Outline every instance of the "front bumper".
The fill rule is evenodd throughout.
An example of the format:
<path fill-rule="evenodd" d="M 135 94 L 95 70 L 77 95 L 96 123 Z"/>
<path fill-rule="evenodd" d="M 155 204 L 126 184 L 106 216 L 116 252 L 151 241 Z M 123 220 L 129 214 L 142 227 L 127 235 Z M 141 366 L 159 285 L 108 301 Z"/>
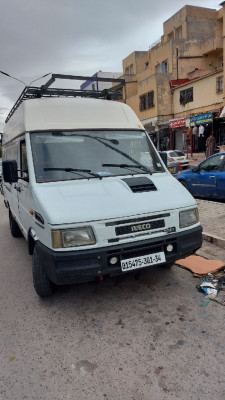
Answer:
<path fill-rule="evenodd" d="M 36 244 L 41 260 L 43 266 L 49 279 L 56 284 L 65 284 L 91 281 L 102 275 L 114 276 L 124 273 L 121 271 L 120 260 L 163 251 L 165 251 L 166 263 L 170 263 L 187 256 L 191 254 L 201 247 L 202 243 L 202 226 L 185 231 L 185 232 L 167 235 L 160 238 L 152 238 L 147 240 L 123 244 L 102 248 L 66 252 L 62 251 L 57 252 L 46 247 L 38 240 Z M 118 261 L 115 265 L 111 265 L 108 260 L 112 257 L 117 257 Z M 173 244 L 174 250 L 168 254 L 166 247 L 169 243 Z"/>

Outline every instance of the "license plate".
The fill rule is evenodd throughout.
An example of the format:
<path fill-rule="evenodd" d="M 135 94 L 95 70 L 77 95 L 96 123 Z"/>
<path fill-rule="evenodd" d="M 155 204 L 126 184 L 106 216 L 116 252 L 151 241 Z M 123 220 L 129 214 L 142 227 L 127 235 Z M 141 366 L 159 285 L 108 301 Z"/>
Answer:
<path fill-rule="evenodd" d="M 168 168 L 169 173 L 170 172 L 174 172 L 174 168 Z"/>
<path fill-rule="evenodd" d="M 183 158 L 179 158 L 178 161 L 183 161 Z"/>
<path fill-rule="evenodd" d="M 137 257 L 121 260 L 121 267 L 122 271 L 127 271 L 142 268 L 153 265 L 162 263 L 166 261 L 164 252 L 158 252 L 156 253 L 155 253 L 143 256 Z"/>

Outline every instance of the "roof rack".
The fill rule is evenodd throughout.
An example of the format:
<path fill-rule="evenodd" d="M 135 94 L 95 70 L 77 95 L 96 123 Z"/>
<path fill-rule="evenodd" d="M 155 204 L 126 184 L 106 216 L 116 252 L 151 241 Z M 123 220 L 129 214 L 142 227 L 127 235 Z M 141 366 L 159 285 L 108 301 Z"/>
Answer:
<path fill-rule="evenodd" d="M 125 79 L 116 78 L 118 79 L 112 78 L 92 77 L 56 74 L 52 74 L 52 77 L 45 84 L 40 87 L 32 87 L 26 86 L 14 105 L 6 118 L 5 123 L 7 123 L 12 116 L 16 110 L 24 100 L 36 98 L 49 97 L 83 97 L 103 99 L 110 100 L 119 100 L 123 98 L 122 93 L 120 89 L 125 85 Z M 79 80 L 99 81 L 106 82 L 118 83 L 119 84 L 110 89 L 96 90 L 67 89 L 59 88 L 49 88 L 54 83 L 56 79 Z"/>

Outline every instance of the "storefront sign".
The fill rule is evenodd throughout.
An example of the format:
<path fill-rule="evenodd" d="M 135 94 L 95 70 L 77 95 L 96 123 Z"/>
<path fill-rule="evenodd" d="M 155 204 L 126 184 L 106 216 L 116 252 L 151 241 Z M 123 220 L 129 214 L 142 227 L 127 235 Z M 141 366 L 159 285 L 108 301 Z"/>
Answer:
<path fill-rule="evenodd" d="M 192 117 L 190 117 L 191 126 L 192 125 L 200 125 L 208 123 L 211 123 L 213 119 L 212 113 L 206 113 L 204 114 Z"/>
<path fill-rule="evenodd" d="M 170 120 L 169 123 L 169 127 L 172 129 L 181 127 L 185 127 L 186 125 L 186 119 L 185 117 L 183 118 L 176 119 L 174 120 Z"/>

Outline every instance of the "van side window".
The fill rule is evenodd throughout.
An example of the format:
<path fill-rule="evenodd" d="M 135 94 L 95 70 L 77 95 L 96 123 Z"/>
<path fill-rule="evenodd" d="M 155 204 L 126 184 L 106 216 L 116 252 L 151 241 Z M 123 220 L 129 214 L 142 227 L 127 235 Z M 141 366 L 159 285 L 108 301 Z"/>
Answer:
<path fill-rule="evenodd" d="M 18 146 L 17 144 L 11 144 L 6 148 L 8 149 L 3 149 L 3 160 L 16 160 L 18 163 L 18 156 L 17 152 Z"/>
<path fill-rule="evenodd" d="M 27 153 L 25 140 L 20 143 L 20 167 L 23 172 L 21 173 L 21 177 L 27 177 L 28 170 L 27 157 Z"/>

